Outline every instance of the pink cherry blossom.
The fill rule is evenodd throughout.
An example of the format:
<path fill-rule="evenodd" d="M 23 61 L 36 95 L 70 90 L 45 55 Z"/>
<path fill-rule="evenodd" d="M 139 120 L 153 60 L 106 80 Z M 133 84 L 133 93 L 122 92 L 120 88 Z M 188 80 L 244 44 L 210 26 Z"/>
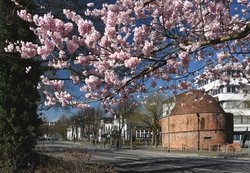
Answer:
<path fill-rule="evenodd" d="M 192 9 L 193 5 L 193 3 L 187 0 L 185 0 L 183 6 L 185 10 L 189 10 Z"/>
<path fill-rule="evenodd" d="M 94 5 L 94 3 L 88 3 L 87 6 L 89 7 L 93 7 Z"/>
<path fill-rule="evenodd" d="M 108 70 L 104 72 L 105 79 L 104 79 L 106 83 L 111 84 L 112 86 L 112 84 L 116 85 L 120 85 L 121 82 L 118 77 L 114 72 L 113 70 Z"/>
<path fill-rule="evenodd" d="M 45 106 L 52 106 L 56 104 L 57 103 L 55 98 L 54 98 L 52 94 L 51 94 L 46 91 L 44 93 L 46 96 Z"/>
<path fill-rule="evenodd" d="M 90 59 L 90 56 L 85 56 L 80 54 L 77 58 L 76 56 L 76 60 L 74 62 L 75 64 L 79 64 L 83 65 L 84 64 L 88 64 Z"/>
<path fill-rule="evenodd" d="M 94 30 L 89 34 L 87 34 L 85 42 L 88 47 L 91 48 L 96 48 L 98 40 L 99 40 L 101 36 L 100 33 Z"/>
<path fill-rule="evenodd" d="M 80 78 L 79 77 L 75 75 L 71 75 L 70 78 L 74 84 L 76 84 L 80 82 Z"/>
<path fill-rule="evenodd" d="M 77 108 L 87 108 L 91 106 L 88 104 L 75 102 L 72 102 L 72 105 Z"/>
<path fill-rule="evenodd" d="M 24 20 L 30 22 L 32 21 L 32 15 L 25 10 L 19 10 L 21 11 L 17 11 L 17 15 Z"/>
<path fill-rule="evenodd" d="M 219 61 L 223 61 L 228 57 L 227 53 L 223 52 L 219 52 L 221 53 L 217 53 L 217 56 Z"/>
<path fill-rule="evenodd" d="M 100 79 L 97 77 L 92 75 L 90 76 L 89 77 L 85 79 L 85 82 L 87 86 L 89 89 L 90 90 L 92 91 L 95 90 L 100 87 L 101 83 Z"/>
<path fill-rule="evenodd" d="M 68 92 L 64 91 L 65 92 L 55 92 L 55 98 L 59 100 L 57 101 L 59 102 L 63 105 L 61 106 L 65 106 L 69 105 L 69 104 L 72 99 L 72 97 Z"/>
<path fill-rule="evenodd" d="M 5 48 L 3 49 L 7 52 L 13 52 L 15 47 L 13 43 L 9 43 L 9 45 Z"/>
<path fill-rule="evenodd" d="M 20 47 L 21 51 L 20 49 L 21 57 L 24 58 L 30 58 L 34 57 L 37 53 L 37 49 L 38 47 L 37 45 L 30 42 L 26 42 L 25 44 L 25 42 L 21 42 L 21 49 Z"/>
<path fill-rule="evenodd" d="M 143 26 L 137 27 L 135 28 L 134 33 L 134 41 L 139 43 L 145 39 L 145 38 L 149 33 L 149 27 L 148 29 L 145 25 L 141 25 Z"/>
<path fill-rule="evenodd" d="M 248 0 L 237 0 L 238 3 L 248 3 Z"/>
<path fill-rule="evenodd" d="M 150 42 L 146 40 L 144 46 L 142 50 L 142 53 L 145 55 L 150 55 L 150 54 L 153 50 L 154 46 L 153 41 Z"/>
<path fill-rule="evenodd" d="M 32 68 L 33 67 L 29 66 L 24 69 L 26 69 L 26 73 L 29 73 Z"/>
<path fill-rule="evenodd" d="M 135 68 L 137 65 L 138 67 L 138 65 L 141 61 L 142 60 L 136 57 L 132 57 L 128 59 L 126 61 L 125 59 L 124 65 L 127 67 L 131 68 Z"/>
<path fill-rule="evenodd" d="M 63 80 L 72 81 L 70 85 L 77 85 L 82 93 L 81 98 L 73 98 L 73 92 L 65 88 L 64 81 L 54 79 L 58 78 L 58 73 L 45 73 L 41 78 L 40 89 L 49 89 L 43 93 L 46 99 L 45 104 L 51 106 L 60 103 L 64 106 L 69 105 L 80 107 L 86 107 L 91 101 L 101 101 L 107 109 L 112 107 L 110 105 L 122 103 L 126 99 L 132 98 L 139 93 L 144 93 L 159 89 L 159 92 L 167 92 L 192 88 L 191 81 L 195 81 L 195 77 L 200 75 L 199 82 L 207 79 L 218 78 L 225 82 L 230 81 L 228 76 L 222 76 L 223 72 L 230 69 L 244 70 L 247 78 L 250 73 L 250 65 L 248 56 L 249 48 L 250 28 L 248 17 L 249 2 L 245 0 L 230 1 L 168 0 L 145 1 L 141 0 L 120 0 L 113 3 L 107 3 L 96 10 L 94 2 L 86 3 L 87 7 L 83 16 L 67 9 L 62 10 L 67 20 L 57 18 L 50 13 L 32 15 L 25 10 L 21 9 L 17 12 L 18 16 L 31 25 L 30 29 L 38 37 L 32 42 L 25 42 L 21 40 L 8 42 L 4 51 L 19 53 L 22 58 L 33 58 L 42 62 L 45 69 L 60 70 L 64 72 Z M 102 30 L 96 28 L 95 21 L 89 20 L 94 17 L 100 19 L 103 24 Z M 236 65 L 225 65 L 228 61 Z M 238 75 L 241 80 L 242 76 Z"/>
<path fill-rule="evenodd" d="M 81 36 L 83 36 L 85 34 L 90 32 L 93 26 L 93 23 L 87 20 L 80 20 L 77 22 L 78 26 L 78 31 Z"/>
<path fill-rule="evenodd" d="M 67 61 L 59 60 L 54 60 L 54 59 L 51 61 L 49 61 L 48 66 L 54 67 L 56 69 L 61 69 L 69 67 L 69 63 Z"/>
<path fill-rule="evenodd" d="M 79 45 L 72 40 L 69 40 L 67 43 L 67 48 L 70 54 L 71 53 L 72 54 L 78 49 Z"/>

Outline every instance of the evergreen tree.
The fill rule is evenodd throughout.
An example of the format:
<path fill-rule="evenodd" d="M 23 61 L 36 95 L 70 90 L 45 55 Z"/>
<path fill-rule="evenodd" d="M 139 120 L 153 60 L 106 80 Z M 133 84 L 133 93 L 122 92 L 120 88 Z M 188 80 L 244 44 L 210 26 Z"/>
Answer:
<path fill-rule="evenodd" d="M 39 80 L 39 71 L 37 71 L 36 75 L 30 73 L 26 73 L 25 67 L 31 66 L 35 67 L 33 62 L 29 60 L 23 61 L 25 60 L 20 61 L 20 60 L 10 62 L 8 61 L 4 61 L 0 59 L 0 104 L 0 157 L 3 170 L 9 169 L 10 172 L 14 172 L 19 170 L 23 167 L 27 166 L 27 162 L 28 163 L 37 138 L 39 134 L 38 132 L 38 128 L 41 122 L 41 121 L 37 113 L 37 103 L 39 100 L 39 94 L 34 83 L 37 83 Z"/>
<path fill-rule="evenodd" d="M 38 129 L 41 121 L 37 112 L 38 102 L 40 97 L 36 87 L 36 85 L 40 79 L 41 72 L 39 63 L 32 60 L 21 59 L 17 54 L 8 54 L 4 52 L 5 40 L 15 40 L 19 39 L 30 40 L 35 37 L 29 32 L 26 24 L 18 19 L 15 9 L 17 8 L 10 0 L 1 0 L 0 3 L 0 82 L 0 152 L 0 172 L 21 172 L 22 169 L 27 168 L 28 163 L 31 161 L 31 154 L 36 142 L 39 133 Z M 30 0 L 23 0 L 19 3 L 28 8 L 32 9 Z M 26 70 L 31 67 L 32 74 Z"/>

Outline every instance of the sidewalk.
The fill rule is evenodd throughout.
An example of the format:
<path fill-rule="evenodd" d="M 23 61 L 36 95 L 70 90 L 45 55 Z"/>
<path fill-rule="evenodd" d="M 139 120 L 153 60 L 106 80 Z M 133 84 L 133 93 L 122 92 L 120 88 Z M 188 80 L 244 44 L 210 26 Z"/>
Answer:
<path fill-rule="evenodd" d="M 184 154 L 188 155 L 192 154 L 197 156 L 200 157 L 220 158 L 240 159 L 249 160 L 250 160 L 250 149 L 249 151 L 235 152 L 226 152 L 208 151 L 204 151 L 200 150 L 192 151 L 187 150 L 185 151 L 169 151 L 166 149 L 162 148 L 162 146 L 156 146 L 158 147 L 150 146 L 140 146 L 136 148 L 138 149 L 152 151 L 158 152 L 171 153 L 175 154 L 179 154 L 183 155 Z"/>
<path fill-rule="evenodd" d="M 214 158 L 237 159 L 250 160 L 250 153 L 249 151 L 239 152 L 227 152 L 229 153 L 210 151 L 172 151 L 168 152 L 168 150 L 164 148 L 161 147 L 163 146 L 157 146 L 157 147 L 149 145 L 141 146 L 136 146 L 135 149 L 131 150 L 131 147 L 129 146 L 122 146 L 117 150 L 114 145 L 106 144 L 104 148 L 104 144 L 100 143 L 92 144 L 94 143 L 88 142 L 82 142 L 76 141 L 75 144 L 79 144 L 80 146 L 85 147 L 88 149 L 98 150 L 115 151 L 120 151 L 120 152 L 125 150 L 130 151 L 128 150 L 132 151 L 134 150 L 139 151 L 143 151 L 159 153 L 163 154 L 163 155 L 168 153 L 172 156 L 174 157 L 176 156 L 181 157 L 179 156 L 188 157 L 195 157 Z M 72 143 L 74 142 L 68 141 L 64 141 L 67 143 Z"/>

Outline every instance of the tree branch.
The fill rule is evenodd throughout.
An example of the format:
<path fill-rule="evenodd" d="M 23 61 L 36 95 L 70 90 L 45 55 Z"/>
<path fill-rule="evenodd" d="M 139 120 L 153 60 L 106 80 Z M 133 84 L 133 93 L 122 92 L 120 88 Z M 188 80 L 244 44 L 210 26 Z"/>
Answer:
<path fill-rule="evenodd" d="M 246 29 L 245 27 L 244 31 L 241 32 L 230 36 L 227 36 L 219 38 L 212 40 L 199 42 L 199 45 L 202 46 L 206 46 L 219 44 L 227 41 L 233 41 L 231 40 L 241 39 L 249 35 L 250 33 L 250 23 L 246 24 Z M 189 45 L 191 45 L 194 43 L 189 43 Z"/>

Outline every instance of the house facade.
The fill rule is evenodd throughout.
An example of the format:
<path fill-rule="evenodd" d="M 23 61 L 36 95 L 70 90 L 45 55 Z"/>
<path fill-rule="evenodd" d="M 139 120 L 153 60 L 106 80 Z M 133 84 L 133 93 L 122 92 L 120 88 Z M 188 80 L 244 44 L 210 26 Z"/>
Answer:
<path fill-rule="evenodd" d="M 204 90 L 214 97 L 218 98 L 219 102 L 221 106 L 225 112 L 232 113 L 234 117 L 234 141 L 242 143 L 243 139 L 250 130 L 250 91 L 249 76 L 244 74 L 241 70 L 233 69 L 229 69 L 222 72 L 229 78 L 227 83 L 211 78 L 206 79 L 201 82 L 197 84 L 197 88 Z"/>
<path fill-rule="evenodd" d="M 104 141 L 107 137 L 109 140 L 109 142 L 114 144 L 116 140 L 119 136 L 120 135 L 121 142 L 125 143 L 125 141 L 130 141 L 131 139 L 131 133 L 132 127 L 134 131 L 135 129 L 135 137 L 138 143 L 142 145 L 148 145 L 151 143 L 152 137 L 152 133 L 149 128 L 148 128 L 143 125 L 138 125 L 133 124 L 133 126 L 127 122 L 127 120 L 121 117 L 114 115 L 115 116 L 102 117 L 100 121 L 98 128 L 97 133 L 92 133 L 93 130 L 89 129 L 89 127 L 78 126 L 74 124 L 73 124 L 67 128 L 67 140 L 71 140 L 72 141 L 76 140 L 89 141 L 93 141 L 93 139 L 98 140 L 98 142 Z M 161 132 L 158 132 L 157 136 L 161 136 Z M 90 128 L 94 129 L 92 126 Z M 119 131 L 120 129 L 120 133 L 119 135 Z"/>
<path fill-rule="evenodd" d="M 103 140 L 103 138 L 107 137 L 112 140 L 111 137 L 114 140 L 115 137 L 113 136 L 117 135 L 119 128 L 121 131 L 121 138 L 120 138 L 123 142 L 128 141 L 130 142 L 131 138 L 132 128 L 134 131 L 134 135 L 138 144 L 143 145 L 148 145 L 151 143 L 152 137 L 152 133 L 149 128 L 147 128 L 143 125 L 132 125 L 128 123 L 126 119 L 119 118 L 118 116 L 114 116 L 112 117 L 105 117 L 101 119 L 100 127 L 99 132 L 98 139 L 99 141 Z M 159 137 L 161 134 L 161 132 L 159 132 Z"/>
<path fill-rule="evenodd" d="M 73 141 L 76 140 L 82 140 L 82 128 L 80 127 L 75 126 L 71 126 L 67 128 L 67 140 Z"/>
<path fill-rule="evenodd" d="M 118 132 L 120 129 L 121 139 L 126 140 L 130 139 L 129 138 L 129 136 L 127 120 L 121 117 L 115 115 L 112 117 L 105 117 L 100 120 L 100 126 L 98 136 L 98 140 L 101 141 L 103 137 L 106 137 L 111 138 L 113 136 L 118 135 Z"/>

